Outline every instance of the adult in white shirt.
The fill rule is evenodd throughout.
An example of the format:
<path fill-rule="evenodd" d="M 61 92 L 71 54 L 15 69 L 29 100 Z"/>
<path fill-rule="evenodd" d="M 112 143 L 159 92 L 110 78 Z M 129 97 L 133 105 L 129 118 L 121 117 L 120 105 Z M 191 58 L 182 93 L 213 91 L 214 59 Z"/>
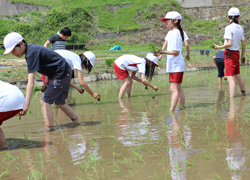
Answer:
<path fill-rule="evenodd" d="M 3 121 L 7 120 L 11 118 L 23 110 L 25 102 L 25 98 L 22 92 L 15 86 L 5 82 L 1 81 L 0 82 L 0 125 L 2 125 Z M 4 149 L 8 147 L 7 144 L 4 133 L 3 132 L 1 128 L 0 129 L 0 149 Z"/>
<path fill-rule="evenodd" d="M 93 52 L 89 51 L 84 52 L 86 53 L 80 53 L 82 54 L 78 55 L 70 51 L 66 50 L 55 50 L 55 52 L 56 52 L 62 56 L 68 62 L 72 68 L 72 71 L 74 68 L 77 72 L 77 74 L 79 81 L 80 85 L 93 97 L 96 99 L 97 99 L 101 98 L 99 94 L 92 91 L 84 80 L 82 72 L 85 68 L 89 74 L 94 66 L 94 63 L 96 58 Z M 78 90 L 80 93 L 81 89 L 75 85 L 71 82 L 71 86 L 72 86 Z"/>
<path fill-rule="evenodd" d="M 149 52 L 145 58 L 143 58 L 133 55 L 124 55 L 115 60 L 113 66 L 117 76 L 122 82 L 123 84 L 121 88 L 120 89 L 118 99 L 122 99 L 124 95 L 125 91 L 127 93 L 127 97 L 130 98 L 131 91 L 132 87 L 133 79 L 145 85 L 150 87 L 156 91 L 158 90 L 158 87 L 153 85 L 149 82 L 152 78 L 154 73 L 155 66 L 158 66 L 157 61 L 157 57 L 150 53 Z M 135 76 L 137 72 L 141 73 L 141 79 Z M 130 77 L 128 72 L 132 72 Z M 149 81 L 146 79 L 147 77 Z"/>
<path fill-rule="evenodd" d="M 187 53 L 186 59 L 188 60 L 190 59 L 189 54 L 188 36 L 186 34 L 182 29 L 181 25 L 180 24 L 182 17 L 178 12 L 174 11 L 169 11 L 164 18 L 161 18 L 161 21 L 166 23 L 166 26 L 171 29 L 170 30 L 165 38 L 165 41 L 163 45 L 162 50 L 159 51 L 161 54 L 158 58 L 159 60 L 162 58 L 162 54 L 163 54 L 167 54 L 167 66 L 166 70 L 169 74 L 169 78 L 171 95 L 171 102 L 170 111 L 174 111 L 179 100 L 180 106 L 180 108 L 183 108 L 185 104 L 185 96 L 181 86 L 182 81 L 184 72 L 185 70 L 185 64 L 184 59 L 182 55 L 182 50 L 183 42 L 184 42 L 186 47 Z M 167 51 L 165 51 L 165 50 L 167 46 Z"/>
<path fill-rule="evenodd" d="M 225 77 L 226 75 L 229 83 L 230 97 L 235 97 L 237 82 L 238 82 L 241 92 L 242 95 L 245 96 L 245 83 L 243 79 L 240 74 L 240 62 L 239 64 L 240 54 L 239 50 L 240 46 L 240 42 L 242 44 L 241 61 L 242 64 L 246 63 L 245 62 L 245 51 L 246 47 L 244 35 L 244 31 L 243 29 L 238 23 L 240 16 L 240 12 L 238 8 L 234 7 L 229 9 L 228 14 L 228 18 L 230 22 L 230 26 L 229 24 L 225 29 L 224 38 L 225 40 L 224 45 L 218 46 L 218 45 L 214 43 L 214 49 L 220 49 L 225 48 L 224 54 L 225 60 Z"/>

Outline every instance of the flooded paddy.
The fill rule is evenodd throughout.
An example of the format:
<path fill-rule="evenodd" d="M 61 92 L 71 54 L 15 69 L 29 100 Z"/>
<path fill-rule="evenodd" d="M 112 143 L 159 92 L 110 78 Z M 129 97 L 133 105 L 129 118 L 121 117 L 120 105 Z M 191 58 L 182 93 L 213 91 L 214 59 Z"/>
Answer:
<path fill-rule="evenodd" d="M 18 116 L 3 123 L 2 128 L 6 136 L 10 150 L 0 151 L 0 178 L 4 180 L 15 179 L 21 180 L 28 179 L 61 179 L 65 180 L 80 179 L 133 179 L 137 180 L 156 179 L 202 180 L 209 179 L 249 179 L 250 167 L 250 112 L 249 108 L 250 100 L 249 94 L 244 97 L 229 98 L 228 85 L 224 80 L 223 90 L 218 93 L 217 70 L 188 72 L 184 73 L 183 88 L 186 98 L 186 109 L 169 114 L 170 100 L 170 95 L 168 79 L 167 75 L 154 76 L 152 83 L 159 86 L 159 91 L 155 92 L 151 89 L 146 90 L 141 84 L 134 82 L 132 90 L 132 96 L 129 101 L 125 98 L 123 102 L 117 102 L 118 92 L 121 85 L 121 81 L 104 81 L 89 84 L 93 91 L 100 93 L 102 97 L 100 101 L 95 100 L 86 93 L 81 95 L 73 89 L 70 93 L 68 102 L 80 118 L 85 124 L 81 126 L 73 126 L 65 115 L 53 106 L 55 120 L 57 127 L 55 131 L 46 132 L 40 105 L 40 99 L 43 93 L 37 92 L 33 97 L 29 112 L 20 121 Z M 241 72 L 246 83 L 246 92 L 250 93 L 248 66 L 241 67 Z"/>

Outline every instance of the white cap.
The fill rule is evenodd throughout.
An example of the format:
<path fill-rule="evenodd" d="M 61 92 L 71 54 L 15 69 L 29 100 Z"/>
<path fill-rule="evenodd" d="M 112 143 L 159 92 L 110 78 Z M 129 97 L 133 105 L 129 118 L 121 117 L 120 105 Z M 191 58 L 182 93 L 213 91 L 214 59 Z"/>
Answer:
<path fill-rule="evenodd" d="M 90 62 L 92 66 L 93 68 L 94 66 L 94 64 L 96 57 L 94 53 L 90 51 L 85 51 L 87 52 L 83 53 L 85 56 Z"/>
<path fill-rule="evenodd" d="M 240 10 L 238 8 L 234 7 L 230 8 L 228 12 L 228 16 L 240 16 Z"/>
<path fill-rule="evenodd" d="M 162 23 L 163 22 L 166 22 L 166 19 L 182 19 L 182 17 L 178 12 L 174 11 L 169 11 L 171 12 L 168 12 L 164 18 L 161 18 Z"/>
<path fill-rule="evenodd" d="M 155 66 L 158 66 L 157 61 L 158 60 L 156 56 L 155 57 L 152 53 L 148 53 L 146 57 L 147 59 L 151 61 L 155 64 L 157 65 Z"/>
<path fill-rule="evenodd" d="M 15 32 L 12 32 L 10 33 L 5 36 L 3 44 L 4 44 L 5 50 L 4 55 L 5 55 L 11 52 L 18 43 L 19 45 L 19 41 L 20 42 L 24 39 L 20 34 Z"/>

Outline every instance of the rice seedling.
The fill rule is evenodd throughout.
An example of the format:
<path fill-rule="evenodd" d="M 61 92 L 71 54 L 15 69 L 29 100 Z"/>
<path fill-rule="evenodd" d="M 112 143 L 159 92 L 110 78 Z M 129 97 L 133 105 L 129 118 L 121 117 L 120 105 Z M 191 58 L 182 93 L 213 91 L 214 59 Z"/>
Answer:
<path fill-rule="evenodd" d="M 8 153 L 7 152 L 5 158 L 3 158 L 5 161 L 10 160 L 16 160 L 16 159 L 12 154 Z"/>
<path fill-rule="evenodd" d="M 0 175 L 0 179 L 1 178 L 7 177 L 7 176 L 9 173 L 8 167 L 7 169 L 3 171 Z"/>
<path fill-rule="evenodd" d="M 33 170 L 31 170 L 27 178 L 29 180 L 35 180 L 33 179 L 40 180 L 44 180 L 43 173 L 35 169 Z"/>
<path fill-rule="evenodd" d="M 63 170 L 59 164 L 57 164 L 54 160 L 50 160 L 47 162 L 50 162 L 56 167 L 59 174 L 60 175 L 68 175 L 68 173 L 67 173 Z"/>
<path fill-rule="evenodd" d="M 138 154 L 134 148 L 130 147 L 130 150 L 131 154 L 135 156 L 138 162 L 143 163 L 145 163 L 143 159 L 142 158 L 143 155 L 140 155 L 139 152 Z"/>
<path fill-rule="evenodd" d="M 215 158 L 212 154 L 208 152 L 203 152 L 205 153 L 201 156 L 201 160 L 202 159 L 215 160 Z"/>
<path fill-rule="evenodd" d="M 183 160 L 185 161 L 187 166 L 196 166 L 196 165 L 193 160 L 189 161 L 187 160 Z"/>

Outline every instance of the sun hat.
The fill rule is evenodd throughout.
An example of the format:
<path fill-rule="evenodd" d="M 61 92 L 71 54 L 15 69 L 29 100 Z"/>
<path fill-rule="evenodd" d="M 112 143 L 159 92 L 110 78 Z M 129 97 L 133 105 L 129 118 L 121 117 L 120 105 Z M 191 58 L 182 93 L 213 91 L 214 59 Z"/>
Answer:
<path fill-rule="evenodd" d="M 147 59 L 151 61 L 157 66 L 158 66 L 157 61 L 158 60 L 156 56 L 155 57 L 152 53 L 148 53 L 146 56 Z"/>
<path fill-rule="evenodd" d="M 182 19 L 182 17 L 178 12 L 174 11 L 169 11 L 171 12 L 168 12 L 164 18 L 161 18 L 162 23 L 163 22 L 166 22 L 167 19 Z"/>
<path fill-rule="evenodd" d="M 86 52 L 82 54 L 86 55 L 84 56 L 87 57 L 87 58 L 90 62 L 93 68 L 94 66 L 94 64 L 96 57 L 94 53 L 90 51 L 86 51 Z"/>
<path fill-rule="evenodd" d="M 228 16 L 240 16 L 240 10 L 238 8 L 234 7 L 230 8 L 228 12 Z"/>
<path fill-rule="evenodd" d="M 10 32 L 12 33 L 7 34 L 4 39 L 3 43 L 5 48 L 5 51 L 3 55 L 5 55 L 11 52 L 18 43 L 19 45 L 19 41 L 20 42 L 24 39 L 20 34 L 15 32 Z"/>

